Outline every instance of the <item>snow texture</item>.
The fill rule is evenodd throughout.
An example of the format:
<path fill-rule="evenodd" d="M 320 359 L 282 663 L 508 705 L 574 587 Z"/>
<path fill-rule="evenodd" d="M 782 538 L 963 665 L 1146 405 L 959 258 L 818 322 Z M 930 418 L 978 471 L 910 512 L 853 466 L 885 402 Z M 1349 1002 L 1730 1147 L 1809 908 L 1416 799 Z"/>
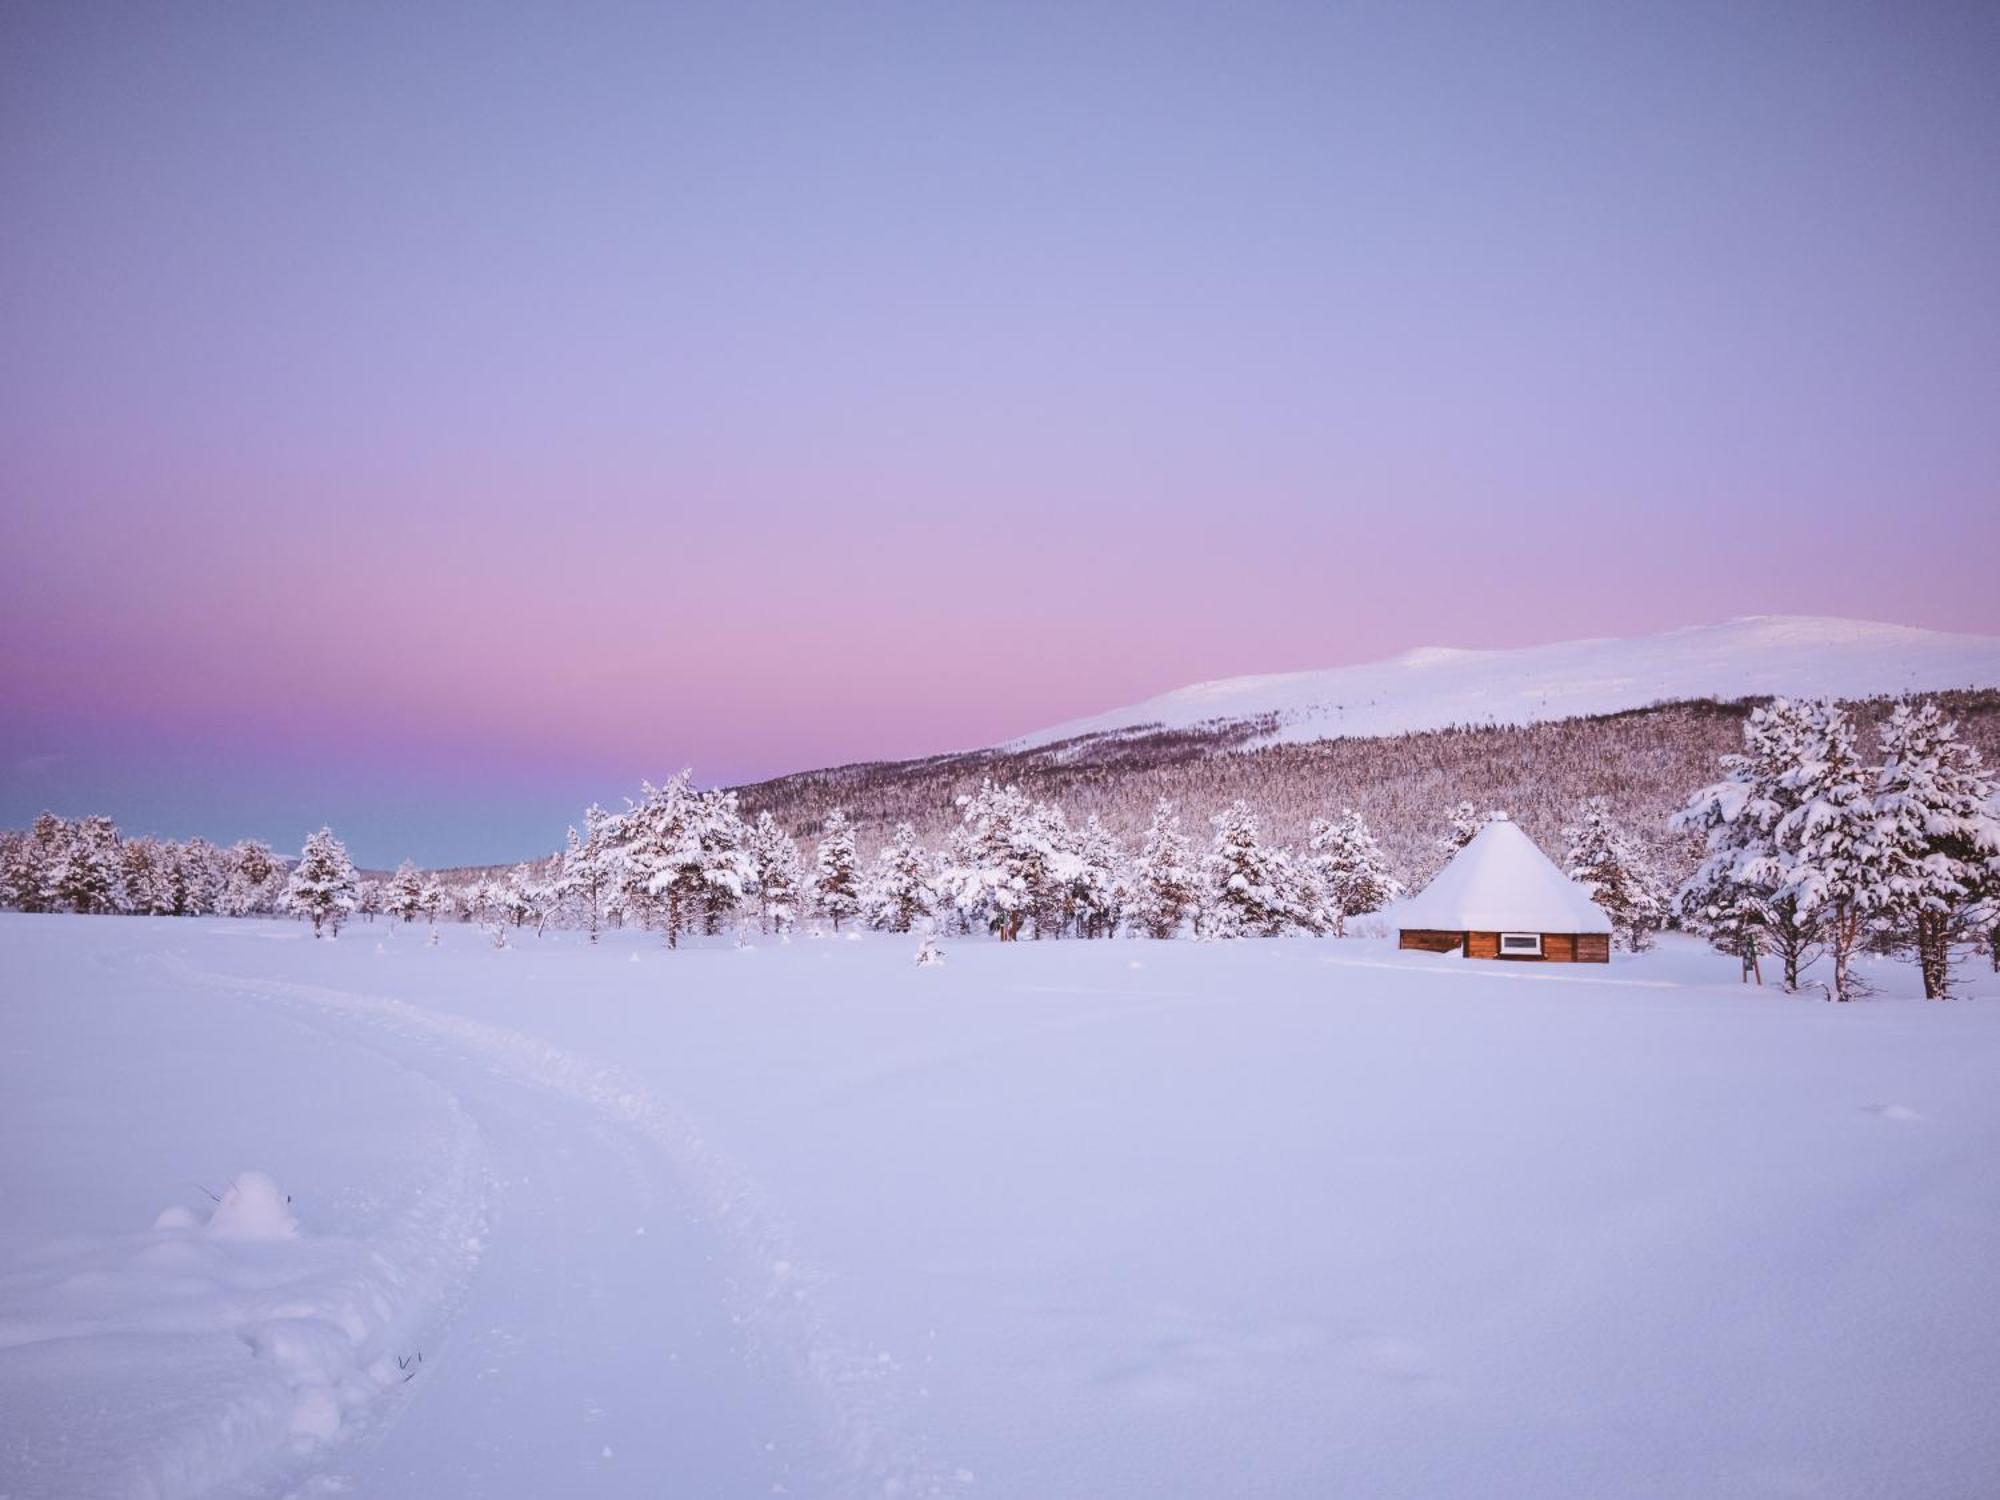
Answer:
<path fill-rule="evenodd" d="M 1737 985 L 1737 963 L 1680 937 L 1602 968 L 1472 965 L 1363 938 L 1242 942 L 952 943 L 949 966 L 917 967 L 909 934 L 661 947 L 656 933 L 527 934 L 497 951 L 475 927 L 375 924 L 368 942 L 314 943 L 298 923 L 0 915 L 0 1202 L 0 1493 L 13 1496 L 370 1495 L 1217 1497 L 1974 1496 L 2000 1471 L 2000 1319 L 1989 1254 L 2000 1219 L 2000 978 L 1968 966 L 1966 1002 L 1924 1005 L 1913 966 L 1862 955 L 1878 998 L 1844 1008 Z"/>
<path fill-rule="evenodd" d="M 1517 825 L 1501 814 L 1487 823 L 1422 892 L 1385 912 L 1385 919 L 1400 928 L 1445 931 L 1565 933 L 1611 933 L 1612 921 L 1580 884 L 1569 879 Z"/>
<path fill-rule="evenodd" d="M 1426 646 L 1377 663 L 1317 671 L 1237 677 L 1192 685 L 1130 706 L 1071 721 L 1016 739 L 1005 748 L 1030 749 L 1088 736 L 1128 734 L 1154 728 L 1188 730 L 1275 715 L 1276 727 L 1251 742 L 1274 743 L 1393 734 L 1458 726 L 1519 724 L 1624 711 L 1671 701 L 1707 698 L 1725 700 L 1781 694 L 1859 698 L 1910 692 L 2000 686 L 2000 638 L 1949 634 L 1895 625 L 1822 617 L 1754 616 L 1645 637 L 1592 639 L 1521 649 L 1477 650 Z"/>

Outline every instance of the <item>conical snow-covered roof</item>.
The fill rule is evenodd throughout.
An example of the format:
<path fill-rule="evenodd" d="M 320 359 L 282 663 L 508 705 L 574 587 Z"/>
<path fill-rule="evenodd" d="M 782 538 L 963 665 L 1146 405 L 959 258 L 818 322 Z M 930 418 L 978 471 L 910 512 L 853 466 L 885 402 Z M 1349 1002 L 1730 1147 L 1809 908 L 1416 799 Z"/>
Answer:
<path fill-rule="evenodd" d="M 1567 877 L 1518 826 L 1503 816 L 1488 823 L 1419 894 L 1401 904 L 1393 913 L 1400 928 L 1415 930 L 1500 932 L 1609 933 L 1613 927 L 1606 913 L 1593 902 L 1585 888 Z"/>

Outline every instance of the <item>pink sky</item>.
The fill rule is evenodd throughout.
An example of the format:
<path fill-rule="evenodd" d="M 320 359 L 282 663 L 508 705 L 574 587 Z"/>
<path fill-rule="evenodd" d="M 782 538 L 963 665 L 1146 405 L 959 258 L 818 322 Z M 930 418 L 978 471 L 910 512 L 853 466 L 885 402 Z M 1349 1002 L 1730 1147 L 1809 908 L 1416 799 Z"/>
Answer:
<path fill-rule="evenodd" d="M 1421 644 L 1500 645 L 1643 631 L 1755 612 L 1847 614 L 1964 631 L 2000 631 L 2000 314 L 1990 250 L 2000 239 L 2000 43 L 1991 11 L 1832 12 L 1811 22 L 1720 5 L 1620 23 L 1589 7 L 1505 25 L 1484 9 L 1366 13 L 1114 6 L 999 12 L 894 8 L 849 26 L 812 7 L 607 7 L 571 24 L 529 11 L 11 11 L 1 53 L 0 500 L 10 577 L 0 596 L 0 822 L 103 805 L 165 832 L 288 832 L 352 804 L 375 857 L 494 858 L 537 818 L 691 762 L 707 780 L 978 745 L 1209 676 L 1347 664 Z M 391 825 L 365 811 L 370 794 L 438 811 Z"/>

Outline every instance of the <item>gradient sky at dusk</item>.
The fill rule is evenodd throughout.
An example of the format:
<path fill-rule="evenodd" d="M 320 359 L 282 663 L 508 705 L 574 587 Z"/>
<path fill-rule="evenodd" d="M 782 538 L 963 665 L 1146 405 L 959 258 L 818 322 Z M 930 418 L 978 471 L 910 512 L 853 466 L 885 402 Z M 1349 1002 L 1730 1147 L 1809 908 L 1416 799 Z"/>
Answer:
<path fill-rule="evenodd" d="M 1499 646 L 1795 610 L 2000 632 L 2000 5 L 1443 5 L 757 4 L 687 5 L 7 5 L 0 23 L 0 823 L 104 809 L 131 831 L 298 840 L 329 819 L 366 862 L 496 860 L 552 847 L 580 808 L 691 763 L 705 782 L 981 744 L 1208 676 L 1347 664 L 1427 643 Z"/>

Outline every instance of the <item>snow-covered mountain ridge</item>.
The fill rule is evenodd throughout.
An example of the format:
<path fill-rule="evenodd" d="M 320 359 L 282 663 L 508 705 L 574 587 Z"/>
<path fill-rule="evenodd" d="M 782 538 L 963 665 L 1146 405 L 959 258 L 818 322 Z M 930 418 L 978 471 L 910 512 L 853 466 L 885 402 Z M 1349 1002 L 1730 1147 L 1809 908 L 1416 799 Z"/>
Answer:
<path fill-rule="evenodd" d="M 2000 638 L 1829 617 L 1762 615 L 1631 638 L 1597 638 L 1516 649 L 1417 648 L 1380 662 L 1316 671 L 1236 677 L 1196 684 L 1132 705 L 1054 726 L 1009 742 L 1003 749 L 1028 750 L 1078 738 L 1123 735 L 1142 730 L 1216 728 L 1270 716 L 1276 726 L 1251 742 L 1260 744 L 1388 735 L 1456 726 L 1513 725 L 1624 711 L 1669 702 L 1709 698 L 1727 700 L 1778 694 L 1861 698 L 1906 692 L 2000 687 Z"/>

